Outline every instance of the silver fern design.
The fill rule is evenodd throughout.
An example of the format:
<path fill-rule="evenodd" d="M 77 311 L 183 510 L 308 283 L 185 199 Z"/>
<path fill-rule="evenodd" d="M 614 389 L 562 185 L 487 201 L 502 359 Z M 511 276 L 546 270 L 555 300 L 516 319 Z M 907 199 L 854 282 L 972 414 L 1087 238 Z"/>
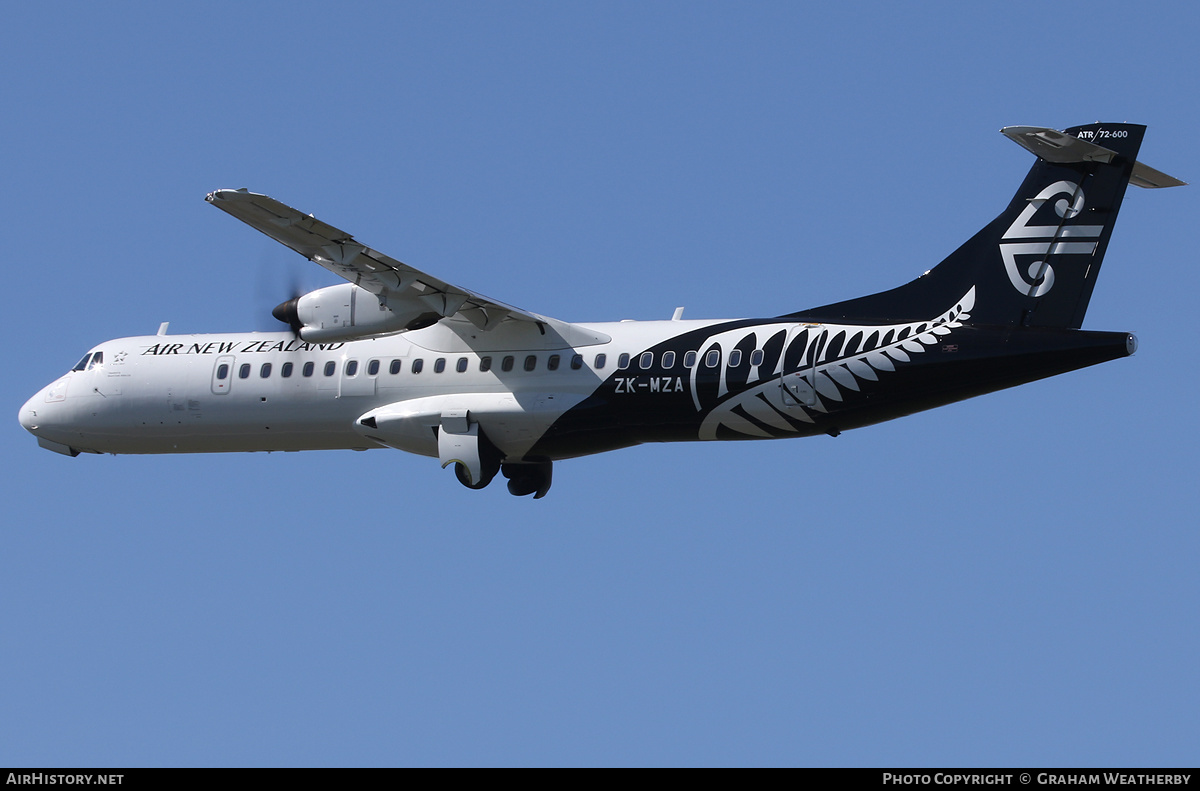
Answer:
<path fill-rule="evenodd" d="M 720 429 L 749 438 L 776 438 L 804 432 L 815 422 L 814 415 L 827 413 L 850 392 L 860 392 L 865 383 L 876 382 L 927 349 L 942 342 L 969 317 L 975 303 L 974 286 L 941 316 L 925 321 L 879 326 L 780 324 L 776 330 L 768 327 L 742 328 L 709 337 L 703 354 L 719 349 L 723 361 L 736 349 L 775 349 L 775 354 L 766 354 L 760 365 L 751 365 L 745 381 L 729 382 L 732 367 L 722 366 L 719 387 L 704 392 L 697 379 L 702 363 L 691 370 L 691 390 L 697 411 L 709 410 L 698 431 L 699 440 L 717 440 Z"/>

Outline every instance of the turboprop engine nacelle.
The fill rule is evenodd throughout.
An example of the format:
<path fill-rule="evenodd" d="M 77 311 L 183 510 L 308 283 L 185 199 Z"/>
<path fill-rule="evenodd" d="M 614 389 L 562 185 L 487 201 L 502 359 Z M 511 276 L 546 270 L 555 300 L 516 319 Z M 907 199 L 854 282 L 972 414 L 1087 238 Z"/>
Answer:
<path fill-rule="evenodd" d="M 428 327 L 443 317 L 424 305 L 378 296 L 349 282 L 316 290 L 278 305 L 271 313 L 274 317 L 292 327 L 303 340 L 309 342 L 332 342 L 383 336 Z"/>

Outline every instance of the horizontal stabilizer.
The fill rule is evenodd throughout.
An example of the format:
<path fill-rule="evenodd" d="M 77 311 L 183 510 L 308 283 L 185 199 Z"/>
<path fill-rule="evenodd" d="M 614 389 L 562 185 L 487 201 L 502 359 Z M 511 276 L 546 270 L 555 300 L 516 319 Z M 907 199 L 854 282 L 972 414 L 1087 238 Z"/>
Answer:
<path fill-rule="evenodd" d="M 1183 186 L 1187 183 L 1149 167 L 1140 162 L 1136 162 L 1130 178 L 1130 184 L 1144 188 L 1159 188 Z"/>
<path fill-rule="evenodd" d="M 1003 134 L 1042 159 L 1054 163 L 1097 162 L 1109 163 L 1116 154 L 1114 151 L 1050 128 L 1027 126 L 1008 126 L 1000 130 Z"/>
<path fill-rule="evenodd" d="M 1043 160 L 1059 164 L 1083 162 L 1096 162 L 1109 163 L 1116 154 L 1113 150 L 1050 128 L 1029 126 L 1009 126 L 999 130 L 1006 136 Z M 1186 185 L 1186 183 L 1136 161 L 1129 183 L 1144 188 L 1161 188 Z"/>

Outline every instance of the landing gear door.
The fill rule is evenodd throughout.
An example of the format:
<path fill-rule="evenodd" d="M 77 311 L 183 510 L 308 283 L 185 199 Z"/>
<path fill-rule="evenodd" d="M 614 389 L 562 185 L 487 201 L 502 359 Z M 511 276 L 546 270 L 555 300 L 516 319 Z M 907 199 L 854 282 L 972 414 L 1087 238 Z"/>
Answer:
<path fill-rule="evenodd" d="M 819 357 L 826 341 L 827 331 L 823 324 L 797 324 L 790 329 L 784 348 L 784 357 L 780 378 L 781 398 L 784 405 L 788 407 L 814 407 L 817 403 L 816 380 L 816 368 Z"/>

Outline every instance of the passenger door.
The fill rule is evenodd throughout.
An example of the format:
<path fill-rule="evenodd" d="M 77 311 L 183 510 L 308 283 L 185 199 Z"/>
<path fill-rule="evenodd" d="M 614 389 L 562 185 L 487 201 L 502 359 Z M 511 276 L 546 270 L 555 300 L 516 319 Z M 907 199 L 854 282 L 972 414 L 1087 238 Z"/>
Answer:
<path fill-rule="evenodd" d="M 788 407 L 814 407 L 817 401 L 816 380 L 816 366 L 827 339 L 828 332 L 824 325 L 816 324 L 797 324 L 790 329 L 784 348 L 785 367 L 781 368 L 780 382 L 782 403 Z M 794 342 L 799 342 L 800 333 L 807 333 L 804 339 L 805 347 L 800 354 L 800 367 L 790 372 L 786 370 L 786 360 L 793 355 L 787 353 Z"/>

